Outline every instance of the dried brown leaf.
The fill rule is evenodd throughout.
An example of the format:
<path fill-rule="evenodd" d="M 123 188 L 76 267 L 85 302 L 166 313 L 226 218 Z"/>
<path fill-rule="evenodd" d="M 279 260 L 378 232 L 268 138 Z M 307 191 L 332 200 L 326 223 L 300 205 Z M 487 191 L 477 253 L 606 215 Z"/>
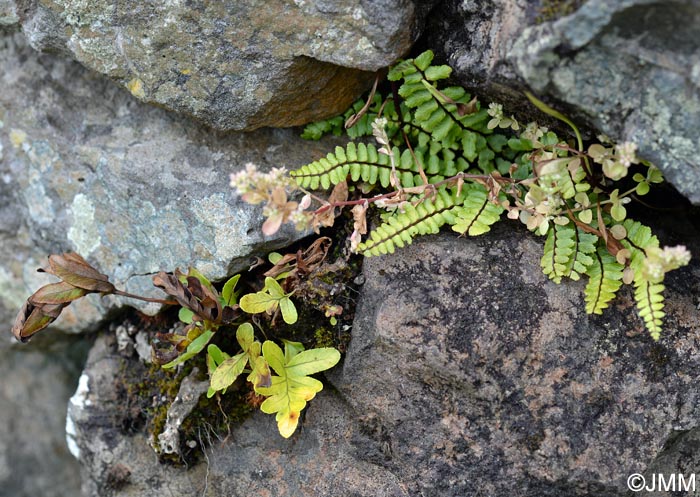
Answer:
<path fill-rule="evenodd" d="M 43 304 L 35 305 L 27 300 L 19 311 L 12 328 L 12 333 L 18 341 L 27 342 L 34 334 L 50 325 L 59 316 L 62 309 L 69 304 Z"/>
<path fill-rule="evenodd" d="M 320 226 L 328 227 L 333 226 L 336 213 L 335 212 L 336 204 L 345 202 L 348 197 L 348 187 L 346 182 L 342 181 L 336 185 L 329 196 L 328 200 L 315 216 L 316 220 Z"/>
<path fill-rule="evenodd" d="M 192 294 L 188 288 L 180 281 L 179 276 L 183 274 L 177 269 L 174 275 L 162 271 L 153 276 L 153 284 L 161 289 L 167 294 L 173 297 L 181 306 L 189 309 L 195 314 L 199 316 L 203 309 L 198 300 Z"/>
<path fill-rule="evenodd" d="M 72 286 L 93 292 L 108 293 L 114 292 L 115 288 L 108 280 L 107 276 L 99 272 L 91 266 L 77 253 L 65 253 L 60 255 L 56 254 L 49 256 L 50 272 Z"/>
<path fill-rule="evenodd" d="M 471 114 L 475 113 L 477 110 L 477 101 L 478 103 L 477 97 L 473 97 L 467 104 L 459 103 L 457 105 L 457 112 L 460 117 Z"/>
<path fill-rule="evenodd" d="M 367 202 L 363 202 L 363 203 L 355 205 L 352 209 L 353 218 L 354 222 L 354 231 L 358 232 L 361 235 L 365 235 L 367 232 L 367 226 L 366 213 L 369 205 Z"/>

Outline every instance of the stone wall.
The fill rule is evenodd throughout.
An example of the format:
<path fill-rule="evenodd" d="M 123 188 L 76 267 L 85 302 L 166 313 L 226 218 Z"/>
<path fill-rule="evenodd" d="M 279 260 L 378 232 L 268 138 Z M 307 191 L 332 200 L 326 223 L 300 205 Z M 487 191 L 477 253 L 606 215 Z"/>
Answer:
<path fill-rule="evenodd" d="M 460 1 L 358 0 L 139 2 L 0 0 L 0 317 L 8 329 L 23 300 L 47 279 L 35 271 L 50 253 L 75 249 L 127 291 L 150 294 L 153 273 L 193 265 L 217 281 L 249 264 L 250 256 L 288 245 L 302 236 L 290 229 L 268 238 L 260 233 L 260 209 L 242 203 L 228 185 L 228 174 L 252 162 L 264 168 L 297 166 L 324 155 L 336 141 L 306 142 L 292 126 L 338 113 L 370 87 L 376 75 L 398 58 L 428 48 L 455 68 L 454 78 L 485 100 L 498 100 L 523 119 L 535 115 L 520 92 L 527 89 L 573 117 L 588 132 L 638 142 L 640 154 L 660 167 L 674 186 L 694 204 L 700 204 L 698 119 L 700 115 L 700 10 L 694 1 L 657 2 L 646 0 L 566 2 L 580 8 L 543 19 L 543 8 L 557 2 L 517 0 Z M 342 365 L 327 375 L 327 388 L 310 406 L 300 434 L 288 442 L 277 436 L 271 419 L 253 414 L 223 441 L 210 437 L 205 461 L 187 470 L 158 464 L 143 432 L 124 434 L 112 409 L 119 401 L 109 376 L 118 363 L 114 336 L 100 335 L 85 368 L 80 393 L 92 403 L 71 404 L 72 432 L 81 457 L 76 465 L 64 442 L 65 408 L 81 374 L 89 341 L 69 334 L 108 329 L 125 302 L 91 296 L 65 311 L 48 338 L 23 347 L 4 341 L 0 413 L 7 422 L 0 435 L 0 484 L 10 495 L 75 496 L 82 485 L 84 495 L 235 495 L 258 492 L 274 495 L 567 495 L 625 495 L 625 476 L 631 472 L 696 471 L 699 266 L 697 262 L 668 281 L 668 335 L 653 344 L 630 313 L 632 298 L 625 294 L 603 318 L 582 315 L 580 285 L 547 282 L 537 268 L 539 244 L 518 228 L 500 228 L 493 234 L 469 241 L 442 234 L 388 258 L 368 260 L 350 347 Z M 698 255 L 697 210 L 649 220 L 666 244 L 685 243 Z M 138 310 L 153 314 L 158 308 L 141 304 Z"/>

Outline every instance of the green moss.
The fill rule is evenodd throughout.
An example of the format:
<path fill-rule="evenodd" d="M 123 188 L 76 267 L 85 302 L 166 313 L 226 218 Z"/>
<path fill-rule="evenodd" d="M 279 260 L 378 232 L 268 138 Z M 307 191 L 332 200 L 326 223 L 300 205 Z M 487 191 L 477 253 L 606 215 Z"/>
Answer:
<path fill-rule="evenodd" d="M 333 347 L 338 344 L 335 335 L 332 331 L 324 327 L 320 327 L 316 329 L 314 336 L 313 348 L 328 347 Z"/>
<path fill-rule="evenodd" d="M 584 2 L 584 0 L 542 0 L 540 5 L 539 12 L 535 20 L 537 24 L 553 21 L 571 14 L 577 10 Z"/>

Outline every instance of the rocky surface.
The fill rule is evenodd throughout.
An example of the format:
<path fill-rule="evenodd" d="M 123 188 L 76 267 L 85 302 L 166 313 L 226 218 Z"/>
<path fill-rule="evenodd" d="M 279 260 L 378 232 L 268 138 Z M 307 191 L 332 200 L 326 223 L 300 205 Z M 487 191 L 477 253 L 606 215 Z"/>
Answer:
<path fill-rule="evenodd" d="M 76 64 L 54 56 L 40 55 L 24 44 L 20 34 L 0 37 L 0 61 L 4 91 L 0 93 L 0 239 L 0 318 L 9 326 L 23 301 L 48 278 L 35 272 L 49 253 L 75 250 L 112 277 L 116 284 L 136 293 L 154 293 L 150 275 L 158 271 L 193 265 L 212 278 L 219 279 L 248 263 L 248 255 L 258 249 L 284 246 L 299 235 L 292 229 L 267 238 L 262 236 L 260 209 L 240 202 L 229 186 L 229 174 L 250 161 L 262 167 L 295 167 L 325 153 L 328 145 L 299 139 L 297 130 L 264 130 L 247 134 L 217 135 L 162 110 L 142 105 L 123 90 Z M 115 302 L 90 296 L 64 311 L 57 326 L 74 330 L 93 326 Z"/>
<path fill-rule="evenodd" d="M 201 462 L 187 469 L 158 463 L 141 425 L 132 423 L 140 404 L 128 404 L 114 379 L 148 352 L 143 330 L 100 336 L 78 381 L 87 343 L 57 333 L 21 349 L 3 342 L 0 396 L 0 495 L 76 496 L 81 485 L 85 496 L 316 495 L 389 496 L 432 495 L 627 496 L 625 480 L 630 473 L 700 473 L 698 458 L 700 341 L 700 263 L 669 276 L 666 333 L 659 344 L 648 339 L 627 291 L 601 318 L 584 315 L 580 284 L 553 285 L 538 270 L 542 242 L 515 228 L 500 228 L 482 238 L 465 240 L 446 235 L 422 240 L 393 257 L 367 260 L 351 345 L 342 365 L 327 375 L 326 388 L 310 405 L 299 432 L 289 441 L 277 436 L 273 417 L 256 413 L 226 433 L 204 430 L 186 444 L 207 447 Z M 114 3 L 71 0 L 0 0 L 0 255 L 0 317 L 8 328 L 23 300 L 47 279 L 35 272 L 49 253 L 76 249 L 128 291 L 149 293 L 152 273 L 193 264 L 215 280 L 246 264 L 249 253 L 285 245 L 298 235 L 288 230 L 271 239 L 260 236 L 260 210 L 241 204 L 228 186 L 228 173 L 246 164 L 293 167 L 324 154 L 329 144 L 301 141 L 296 130 L 265 129 L 246 134 L 221 134 L 196 122 L 222 129 L 248 129 L 267 125 L 287 126 L 341 110 L 374 79 L 371 74 L 408 50 L 433 3 L 406 0 L 258 2 L 179 2 Z M 700 204 L 698 141 L 698 5 L 692 1 L 589 0 L 576 12 L 537 24 L 544 1 L 441 1 L 418 48 L 432 48 L 455 67 L 455 77 L 487 98 L 501 100 L 527 115 L 520 91 L 528 86 L 557 107 L 620 140 L 636 140 L 643 156 L 656 162 L 687 197 Z M 122 302 L 89 297 L 65 311 L 57 326 L 70 331 L 92 328 Z M 657 220 L 657 231 L 665 244 L 687 243 L 698 257 L 698 211 L 675 224 Z M 70 404 L 69 439 L 82 471 L 82 481 L 64 440 L 65 405 L 79 382 Z M 39 55 L 16 31 L 20 25 L 34 48 L 60 53 Z M 174 408 L 170 425 L 179 426 L 181 412 Z M 140 103 L 153 102 L 176 113 Z"/>
<path fill-rule="evenodd" d="M 273 417 L 256 413 L 207 448 L 206 461 L 187 470 L 157 464 L 142 435 L 119 436 L 120 420 L 104 415 L 115 412 L 114 365 L 116 361 L 114 338 L 104 336 L 92 350 L 86 371 L 89 389 L 82 407 L 71 406 L 83 470 L 85 495 L 143 496 L 167 490 L 182 496 L 262 494 L 276 495 L 441 496 L 487 495 L 550 496 L 626 496 L 626 478 L 632 473 L 662 467 L 667 471 L 697 472 L 693 455 L 672 448 L 694 443 L 682 434 L 699 426 L 700 322 L 698 318 L 700 267 L 698 262 L 667 279 L 668 315 L 663 340 L 653 343 L 633 310 L 632 292 L 626 291 L 602 317 L 584 314 L 581 283 L 554 284 L 543 276 L 539 267 L 542 241 L 511 225 L 472 240 L 443 235 L 423 239 L 393 256 L 365 260 L 364 279 L 349 347 L 343 364 L 327 374 L 327 389 L 311 403 L 300 430 L 290 441 L 277 436 Z M 658 233 L 667 244 L 682 236 L 697 253 L 700 239 L 688 217 L 676 232 L 668 226 Z M 107 492 L 106 485 L 115 469 L 129 476 Z"/>
<path fill-rule="evenodd" d="M 258 0 L 210 2 L 202 1 L 140 2 L 137 7 L 130 3 L 74 0 L 21 1 L 20 23 L 32 46 L 37 49 L 68 54 L 90 69 L 108 76 L 126 88 L 138 99 L 189 115 L 219 130 L 249 130 L 264 126 L 282 127 L 302 124 L 342 112 L 371 85 L 376 71 L 385 67 L 408 51 L 419 32 L 431 2 L 415 2 L 408 0 L 339 1 L 335 0 L 262 1 Z"/>
<path fill-rule="evenodd" d="M 0 495 L 16 497 L 73 497 L 79 495 L 80 489 L 79 466 L 67 447 L 65 438 L 66 414 L 66 404 L 75 389 L 90 345 L 90 341 L 57 333 L 36 338 L 31 347 L 18 348 L 9 344 L 9 336 L 5 335 L 0 342 L 0 353 L 2 357 L 0 364 L 0 411 L 3 421 L 0 425 Z"/>
<path fill-rule="evenodd" d="M 700 125 L 700 7 L 694 0 L 663 2 L 644 0 L 626 0 L 622 1 L 588 0 L 574 14 L 536 25 L 541 13 L 539 2 L 492 0 L 488 2 L 445 2 L 431 15 L 432 23 L 426 30 L 429 46 L 437 47 L 452 66 L 459 81 L 494 99 L 507 101 L 514 110 L 524 111 L 523 98 L 519 92 L 527 87 L 575 117 L 579 122 L 588 121 L 593 127 L 618 141 L 633 141 L 638 144 L 640 154 L 660 167 L 670 181 L 695 204 L 700 204 L 700 161 L 696 152 L 700 146 L 697 130 Z"/>

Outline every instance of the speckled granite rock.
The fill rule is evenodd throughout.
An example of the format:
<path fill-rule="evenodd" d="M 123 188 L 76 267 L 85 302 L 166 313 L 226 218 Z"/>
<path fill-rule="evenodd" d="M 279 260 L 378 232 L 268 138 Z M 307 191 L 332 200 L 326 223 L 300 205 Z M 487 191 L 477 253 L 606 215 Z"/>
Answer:
<path fill-rule="evenodd" d="M 625 292 L 603 316 L 588 316 L 583 311 L 581 283 L 554 284 L 543 276 L 538 264 L 542 241 L 513 226 L 501 226 L 485 236 L 463 240 L 448 234 L 423 239 L 392 256 L 365 260 L 365 283 L 358 302 L 350 347 L 342 365 L 326 375 L 330 385 L 311 403 L 300 432 L 286 442 L 275 433 L 273 417 L 256 413 L 207 451 L 209 477 L 204 463 L 187 471 L 156 465 L 142 437 L 127 438 L 114 435 L 119 419 L 106 424 L 104 413 L 114 411 L 112 365 L 114 350 L 107 337 L 93 350 L 86 373 L 89 378 L 91 407 L 71 411 L 76 423 L 84 475 L 95 475 L 87 484 L 86 496 L 97 496 L 114 464 L 127 465 L 131 477 L 111 496 L 145 496 L 167 488 L 181 496 L 200 495 L 206 485 L 209 496 L 269 493 L 276 496 L 331 495 L 451 496 L 482 495 L 621 497 L 627 495 L 626 476 L 657 467 L 665 457 L 664 471 L 688 471 L 689 458 L 680 455 L 669 464 L 665 445 L 679 441 L 678 433 L 700 426 L 698 375 L 700 371 L 700 262 L 669 276 L 666 332 L 661 342 L 652 342 L 632 308 L 631 292 Z M 668 222 L 658 233 L 666 244 L 684 239 L 695 253 L 700 249 L 700 237 L 689 216 L 675 232 Z"/>
<path fill-rule="evenodd" d="M 445 2 L 431 17 L 432 23 L 426 30 L 429 46 L 440 47 L 443 55 L 455 69 L 454 75 L 463 83 L 494 99 L 507 101 L 515 111 L 524 111 L 523 98 L 518 92 L 528 86 L 538 94 L 574 116 L 580 122 L 588 121 L 595 128 L 619 141 L 635 141 L 639 146 L 639 154 L 659 166 L 674 185 L 695 204 L 700 204 L 700 163 L 697 152 L 700 146 L 697 130 L 700 124 L 700 4 L 693 0 L 658 2 L 650 0 L 587 0 L 574 14 L 535 26 L 539 2 L 492 0 L 486 2 Z"/>
<path fill-rule="evenodd" d="M 220 130 L 249 130 L 264 126 L 286 127 L 341 113 L 372 83 L 376 71 L 388 65 L 408 51 L 420 31 L 425 14 L 432 2 L 414 2 L 410 0 L 306 0 L 187 1 L 118 3 L 103 1 L 51 0 L 23 2 L 20 16 L 23 30 L 34 48 L 68 54 L 89 68 L 108 76 L 129 90 L 138 99 L 186 114 Z"/>
<path fill-rule="evenodd" d="M 5 90 L 0 93 L 0 251 L 0 316 L 8 329 L 23 301 L 47 279 L 34 271 L 45 263 L 47 254 L 75 249 L 130 292 L 159 294 L 151 284 L 151 273 L 194 265 L 210 277 L 220 279 L 248 262 L 248 257 L 254 250 L 283 246 L 300 235 L 291 229 L 268 238 L 262 236 L 260 209 L 241 203 L 229 186 L 229 173 L 251 161 L 264 168 L 274 166 L 294 167 L 324 154 L 329 145 L 301 140 L 295 130 L 263 130 L 248 134 L 216 135 L 170 113 L 141 104 L 101 76 L 55 56 L 39 55 L 24 44 L 20 35 L 0 37 L 0 80 Z M 90 296 L 64 312 L 57 326 L 72 330 L 93 326 L 115 302 Z"/>

